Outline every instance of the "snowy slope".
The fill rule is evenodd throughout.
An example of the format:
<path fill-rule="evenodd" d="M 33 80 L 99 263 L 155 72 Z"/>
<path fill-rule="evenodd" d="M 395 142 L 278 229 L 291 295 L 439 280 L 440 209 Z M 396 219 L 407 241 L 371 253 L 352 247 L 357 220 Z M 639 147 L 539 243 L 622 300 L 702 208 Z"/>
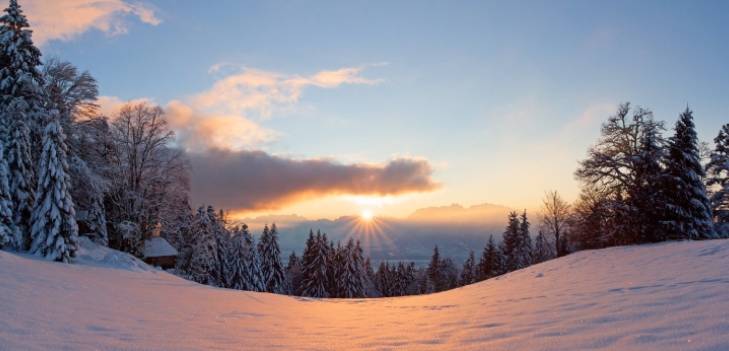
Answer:
<path fill-rule="evenodd" d="M 157 270 L 141 270 L 127 262 L 119 269 L 111 269 L 105 264 L 91 264 L 88 254 L 81 264 L 67 266 L 0 251 L 0 350 L 252 350 L 263 349 L 292 350 L 448 350 L 729 350 L 729 240 L 712 241 L 669 243 L 581 252 L 472 286 L 432 295 L 400 298 L 353 300 L 315 300 L 211 288 L 194 284 Z"/>

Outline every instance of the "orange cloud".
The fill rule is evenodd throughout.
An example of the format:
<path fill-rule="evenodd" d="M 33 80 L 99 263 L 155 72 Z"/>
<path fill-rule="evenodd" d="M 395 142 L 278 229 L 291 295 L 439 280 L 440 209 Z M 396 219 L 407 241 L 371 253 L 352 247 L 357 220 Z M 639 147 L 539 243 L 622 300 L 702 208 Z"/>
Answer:
<path fill-rule="evenodd" d="M 162 22 L 150 6 L 136 2 L 131 2 L 124 0 L 26 0 L 22 4 L 32 26 L 34 42 L 39 46 L 51 40 L 70 40 L 90 29 L 95 29 L 110 35 L 116 35 L 126 33 L 128 29 L 128 17 L 135 17 L 144 23 L 156 26 Z"/>
<path fill-rule="evenodd" d="M 365 67 L 346 67 L 335 70 L 321 71 L 309 76 L 289 75 L 253 69 L 245 69 L 241 72 L 230 75 L 218 81 L 208 90 L 197 95 L 192 98 L 192 103 L 200 108 L 228 114 L 240 114 L 255 113 L 264 117 L 270 116 L 273 108 L 277 106 L 294 104 L 299 101 L 304 89 L 311 86 L 321 88 L 334 88 L 344 84 L 376 84 L 381 81 L 370 79 L 360 76 Z M 219 72 L 226 64 L 216 64 L 209 69 L 211 73 Z"/>
<path fill-rule="evenodd" d="M 256 210 L 277 209 L 306 198 L 330 195 L 372 195 L 383 196 L 432 191 L 440 185 L 432 179 L 433 168 L 426 160 L 407 158 L 395 159 L 385 164 L 342 164 L 331 160 L 313 159 L 299 160 L 271 155 L 261 151 L 229 151 L 216 149 L 201 153 L 191 153 L 193 201 L 197 204 L 211 203 L 224 208 L 239 210 Z"/>
<path fill-rule="evenodd" d="M 166 115 L 171 128 L 175 130 L 178 142 L 188 150 L 202 150 L 212 148 L 239 150 L 255 147 L 260 147 L 261 144 L 270 142 L 277 138 L 278 133 L 262 126 L 242 116 L 234 115 L 206 114 L 181 101 L 173 100 L 166 107 Z"/>

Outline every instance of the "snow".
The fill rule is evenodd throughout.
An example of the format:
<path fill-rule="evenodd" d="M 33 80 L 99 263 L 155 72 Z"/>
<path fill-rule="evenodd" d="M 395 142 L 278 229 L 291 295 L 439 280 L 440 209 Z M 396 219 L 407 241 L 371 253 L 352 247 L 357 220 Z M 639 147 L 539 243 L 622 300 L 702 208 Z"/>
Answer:
<path fill-rule="evenodd" d="M 70 265 L 45 261 L 29 256 L 0 251 L 0 349 L 13 350 L 431 350 L 729 350 L 729 240 L 666 243 L 585 251 L 523 269 L 488 281 L 437 294 L 395 298 L 344 300 L 321 300 L 221 289 L 198 285 L 155 269 L 139 270 L 135 259 L 122 260 L 123 254 L 102 248 L 93 248 L 91 242 L 83 239 L 76 264 Z"/>
<path fill-rule="evenodd" d="M 161 237 L 156 236 L 145 240 L 144 247 L 144 257 L 148 258 L 155 257 L 173 256 L 177 256 L 178 253 L 176 249 L 171 246 L 165 239 Z"/>

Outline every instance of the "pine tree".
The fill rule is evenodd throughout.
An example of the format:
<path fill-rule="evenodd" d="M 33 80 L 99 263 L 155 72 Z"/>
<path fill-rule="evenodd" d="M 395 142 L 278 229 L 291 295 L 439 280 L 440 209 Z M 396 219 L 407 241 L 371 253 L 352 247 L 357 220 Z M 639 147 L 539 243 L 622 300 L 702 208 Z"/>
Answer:
<path fill-rule="evenodd" d="M 680 116 L 675 127 L 675 133 L 669 141 L 669 151 L 666 163 L 666 175 L 662 190 L 666 196 L 666 227 L 668 239 L 705 239 L 717 237 L 713 228 L 711 208 L 703 181 L 705 174 L 700 161 L 697 137 L 693 121 L 692 111 L 687 108 Z"/>
<path fill-rule="evenodd" d="M 31 219 L 31 236 L 32 240 L 31 252 L 56 261 L 69 262 L 75 255 L 78 245 L 78 230 L 75 215 L 74 205 L 70 193 L 70 180 L 68 176 L 67 151 L 64 134 L 56 115 L 52 115 L 45 129 L 43 137 L 43 147 L 38 166 L 38 173 L 39 177 L 35 194 L 36 201 Z"/>
<path fill-rule="evenodd" d="M 523 268 L 528 266 L 531 264 L 532 242 L 530 234 L 530 223 L 529 223 L 526 210 L 525 209 L 520 217 L 519 234 L 518 258 L 519 260 L 518 268 Z"/>
<path fill-rule="evenodd" d="M 460 285 L 463 286 L 471 284 L 477 281 L 476 265 L 475 260 L 474 252 L 471 250 L 468 257 L 464 263 L 461 272 L 460 281 Z"/>
<path fill-rule="evenodd" d="M 289 294 L 297 295 L 300 290 L 301 286 L 302 272 L 302 268 L 301 261 L 294 251 L 292 251 L 289 257 L 286 268 L 287 285 L 289 289 Z"/>
<path fill-rule="evenodd" d="M 626 210 L 629 214 L 626 219 L 630 224 L 630 230 L 626 230 L 623 235 L 622 243 L 636 243 L 655 242 L 664 239 L 660 224 L 664 209 L 663 191 L 655 186 L 660 183 L 663 176 L 663 169 L 660 163 L 664 156 L 663 140 L 660 135 L 662 124 L 654 123 L 640 124 L 641 132 L 639 150 L 635 158 L 633 183 L 628 187 L 628 196 Z"/>
<path fill-rule="evenodd" d="M 248 227 L 244 224 L 242 227 L 241 232 L 244 239 L 243 261 L 247 267 L 244 271 L 243 278 L 246 283 L 245 290 L 262 292 L 265 291 L 265 285 L 261 269 L 260 258 L 256 249 L 255 240 L 248 230 Z"/>
<path fill-rule="evenodd" d="M 504 260 L 505 260 L 503 269 L 506 272 L 512 271 L 520 268 L 521 260 L 520 254 L 521 246 L 520 223 L 518 215 L 514 210 L 508 214 L 508 223 L 502 237 L 501 250 L 504 256 Z"/>
<path fill-rule="evenodd" d="M 435 246 L 431 258 L 430 262 L 427 268 L 427 272 L 428 284 L 427 290 L 429 293 L 442 291 L 446 289 L 446 284 L 443 269 L 443 263 L 437 246 Z"/>
<path fill-rule="evenodd" d="M 269 230 L 268 226 L 265 226 L 258 247 L 258 251 L 261 262 L 261 271 L 265 287 L 265 291 L 275 293 L 285 293 L 285 279 L 283 265 L 280 259 L 280 250 L 277 237 L 277 229 L 274 222 Z"/>
<path fill-rule="evenodd" d="M 543 262 L 553 258 L 555 256 L 554 252 L 553 247 L 548 241 L 546 237 L 542 231 L 539 232 L 535 240 L 535 243 L 532 255 L 532 259 L 534 264 Z"/>
<path fill-rule="evenodd" d="M 340 297 L 349 298 L 353 298 L 364 297 L 365 282 L 363 265 L 362 251 L 358 242 L 356 245 L 351 237 L 346 246 L 340 250 L 341 254 L 342 264 L 340 276 L 341 282 L 339 291 Z"/>
<path fill-rule="evenodd" d="M 12 199 L 9 186 L 8 177 L 8 167 L 4 157 L 4 148 L 2 143 L 0 140 L 0 249 L 7 247 L 13 248 L 17 246 L 14 243 L 16 238 L 15 233 L 15 227 L 12 214 Z"/>
<path fill-rule="evenodd" d="M 329 244 L 329 248 L 327 256 L 327 287 L 328 297 L 335 298 L 343 297 L 346 286 L 346 280 L 348 280 L 346 266 L 346 261 L 348 258 L 348 254 L 338 241 L 336 248 L 332 243 Z"/>
<path fill-rule="evenodd" d="M 478 276 L 479 280 L 485 280 L 501 274 L 502 269 L 501 254 L 500 250 L 494 242 L 493 235 L 490 235 L 487 245 L 484 248 L 478 267 Z"/>
<path fill-rule="evenodd" d="M 318 232 L 315 238 L 310 231 L 310 235 L 304 255 L 303 262 L 302 296 L 311 297 L 328 297 L 327 286 L 328 282 L 327 271 L 329 245 L 325 236 Z"/>
<path fill-rule="evenodd" d="M 377 289 L 380 293 L 381 296 L 386 297 L 392 296 L 392 292 L 390 288 L 390 274 L 389 272 L 390 270 L 388 262 L 382 261 L 379 266 L 376 275 L 376 284 Z"/>
<path fill-rule="evenodd" d="M 717 137 L 714 139 L 715 147 L 710 156 L 710 162 L 706 165 L 707 181 L 707 185 L 712 188 L 710 200 L 718 234 L 722 237 L 729 237 L 729 124 L 723 125 Z"/>
<path fill-rule="evenodd" d="M 14 213 L 14 221 L 17 228 L 15 242 L 18 249 L 25 250 L 29 248 L 31 241 L 29 231 L 34 200 L 33 195 L 35 183 L 35 175 L 33 167 L 34 151 L 40 144 L 40 128 L 44 123 L 43 93 L 40 73 L 37 68 L 40 64 L 40 52 L 33 44 L 28 22 L 16 0 L 11 0 L 9 7 L 4 10 L 4 14 L 0 19 L 0 114 L 0 126 L 10 126 L 10 130 L 3 130 L 0 139 L 7 142 L 6 156 L 10 172 L 9 181 L 12 196 Z"/>
<path fill-rule="evenodd" d="M 200 283 L 215 286 L 220 286 L 218 270 L 219 263 L 218 258 L 218 248 L 214 232 L 213 218 L 210 218 L 209 214 L 203 206 L 199 207 L 196 215 L 193 221 L 192 232 L 195 238 L 192 247 L 192 251 L 189 275 L 191 279 Z"/>

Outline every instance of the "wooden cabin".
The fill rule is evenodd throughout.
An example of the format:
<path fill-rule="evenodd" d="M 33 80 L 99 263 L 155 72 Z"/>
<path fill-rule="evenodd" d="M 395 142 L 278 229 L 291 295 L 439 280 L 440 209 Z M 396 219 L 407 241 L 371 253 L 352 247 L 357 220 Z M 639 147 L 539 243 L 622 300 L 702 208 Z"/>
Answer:
<path fill-rule="evenodd" d="M 176 260 L 178 254 L 177 250 L 166 240 L 160 236 L 153 236 L 144 241 L 144 260 L 147 264 L 160 267 L 166 269 L 175 268 Z"/>

